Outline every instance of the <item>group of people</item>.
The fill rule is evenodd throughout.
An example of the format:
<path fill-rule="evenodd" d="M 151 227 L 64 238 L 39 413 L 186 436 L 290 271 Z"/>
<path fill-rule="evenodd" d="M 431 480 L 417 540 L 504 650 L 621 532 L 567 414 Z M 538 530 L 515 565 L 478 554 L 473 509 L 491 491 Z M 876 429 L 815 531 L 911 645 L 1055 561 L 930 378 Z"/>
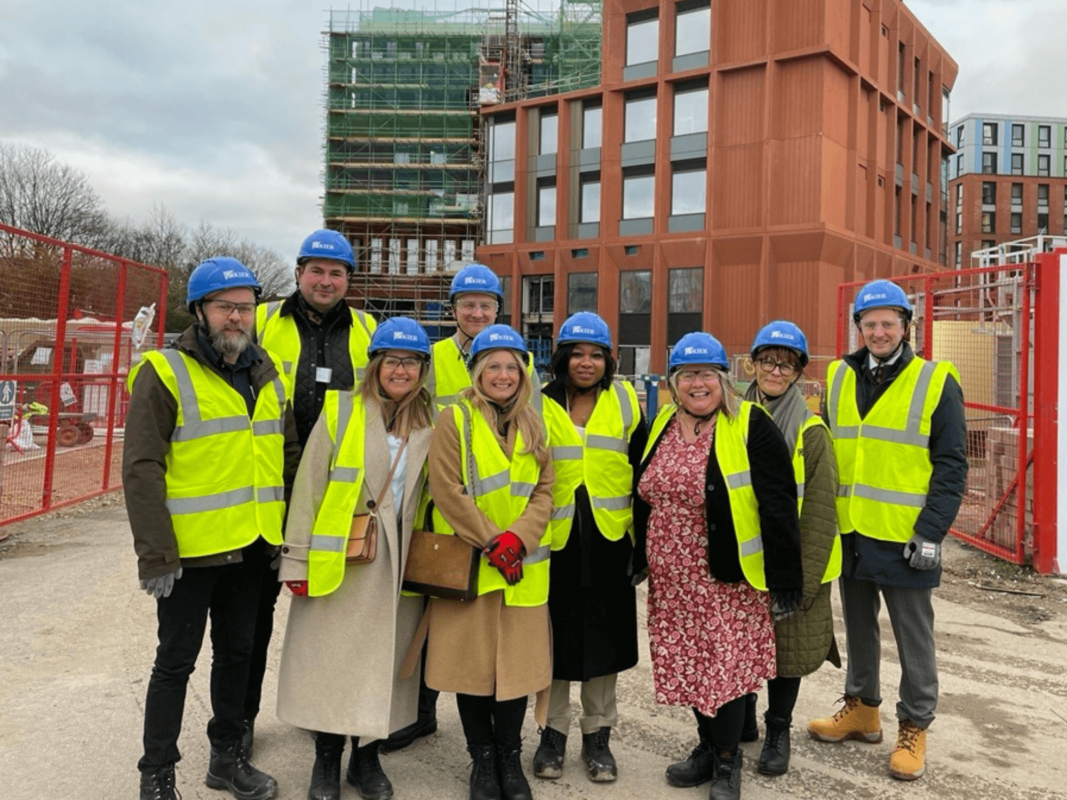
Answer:
<path fill-rule="evenodd" d="M 743 742 L 759 739 L 755 692 L 768 684 L 760 773 L 779 776 L 789 769 L 791 720 L 802 678 L 828 660 L 840 667 L 830 604 L 831 583 L 840 576 L 848 656 L 843 709 L 807 727 L 816 740 L 881 742 L 878 615 L 881 597 L 887 603 L 903 666 L 892 776 L 915 779 L 925 770 L 925 736 L 938 700 L 930 589 L 939 582 L 940 542 L 956 514 L 966 474 L 962 396 L 953 367 L 917 358 L 906 341 L 912 310 L 905 293 L 889 281 L 872 282 L 856 297 L 855 320 L 866 346 L 829 367 L 824 415 L 811 412 L 799 387 L 810 358 L 804 333 L 790 322 L 772 322 L 757 333 L 750 352 L 755 379 L 742 396 L 734 383 L 725 349 L 707 332 L 683 335 L 669 355 L 669 401 L 648 425 L 633 386 L 617 376 L 612 335 L 605 321 L 591 312 L 575 313 L 561 325 L 543 387 L 522 336 L 495 320 L 504 296 L 497 276 L 482 264 L 460 269 L 449 290 L 457 332 L 433 345 L 413 318 L 375 319 L 343 302 L 354 260 L 350 244 L 336 231 L 315 231 L 300 248 L 292 297 L 260 305 L 257 278 L 234 258 L 218 257 L 201 264 L 190 277 L 187 300 L 195 321 L 170 348 L 146 354 L 130 375 L 123 474 L 142 587 L 156 598 L 159 642 L 145 704 L 140 800 L 176 798 L 175 771 L 186 689 L 210 618 L 213 650 L 207 784 L 245 800 L 273 798 L 277 781 L 250 763 L 275 606 L 283 583 L 292 593 L 278 676 L 277 717 L 314 735 L 309 800 L 340 798 L 343 752 L 352 739 L 345 779 L 367 800 L 387 800 L 394 791 L 378 757 L 436 731 L 438 693 L 454 693 L 471 761 L 470 800 L 526 800 L 533 795 L 522 764 L 522 728 L 532 695 L 541 738 L 531 761 L 535 777 L 552 780 L 563 775 L 574 682 L 580 685 L 581 762 L 590 781 L 611 782 L 619 776 L 609 737 L 618 720 L 616 677 L 638 663 L 637 586 L 647 578 L 649 635 L 656 702 L 693 708 L 699 742 L 687 758 L 666 768 L 668 783 L 685 788 L 709 782 L 712 800 L 740 797 Z M 403 591 L 405 564 L 414 530 L 458 537 L 479 551 L 475 599 L 428 597 Z M 366 514 L 377 532 L 374 558 L 348 556 Z"/>

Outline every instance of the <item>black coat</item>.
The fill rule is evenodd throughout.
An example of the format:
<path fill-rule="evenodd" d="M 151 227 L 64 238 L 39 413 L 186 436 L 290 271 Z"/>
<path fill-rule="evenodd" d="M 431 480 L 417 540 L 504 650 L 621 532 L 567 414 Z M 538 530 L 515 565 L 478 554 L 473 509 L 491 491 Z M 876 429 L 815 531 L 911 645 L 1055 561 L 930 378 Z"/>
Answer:
<path fill-rule="evenodd" d="M 549 610 L 553 637 L 553 678 L 557 680 L 582 681 L 623 671 L 637 665 L 638 651 L 636 594 L 631 581 L 634 547 L 628 535 L 613 543 L 601 535 L 595 523 L 586 486 L 582 485 L 576 491 L 574 520 L 566 546 L 552 555 L 550 566 Z M 647 439 L 647 424 L 642 416 L 630 440 L 629 460 L 636 473 Z M 544 388 L 543 395 L 566 407 L 565 388 L 554 380 Z M 635 535 L 642 544 L 645 538 L 643 525 L 635 517 Z"/>

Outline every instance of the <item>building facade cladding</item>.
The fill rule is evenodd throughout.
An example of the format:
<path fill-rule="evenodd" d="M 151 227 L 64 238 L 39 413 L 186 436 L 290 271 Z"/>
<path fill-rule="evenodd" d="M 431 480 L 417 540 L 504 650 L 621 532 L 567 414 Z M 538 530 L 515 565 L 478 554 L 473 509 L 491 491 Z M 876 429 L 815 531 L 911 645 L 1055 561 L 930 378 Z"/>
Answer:
<path fill-rule="evenodd" d="M 948 258 L 947 225 L 948 94 L 957 78 L 957 65 L 900 1 L 871 3 L 846 0 L 606 0 L 604 7 L 602 84 L 594 89 L 502 106 L 488 113 L 487 125 L 514 131 L 512 180 L 487 186 L 488 203 L 506 203 L 508 227 L 487 225 L 487 244 L 477 251 L 511 285 L 509 318 L 533 336 L 545 330 L 544 316 L 531 317 L 526 286 L 543 290 L 545 275 L 553 278 L 555 325 L 593 296 L 588 283 L 596 281 L 594 308 L 618 331 L 621 345 L 647 348 L 634 366 L 662 372 L 673 333 L 687 326 L 713 331 L 732 352 L 745 352 L 756 328 L 774 318 L 791 318 L 804 328 L 816 354 L 832 355 L 835 338 L 836 286 L 841 282 L 937 269 Z M 541 115 L 555 115 L 558 126 L 555 153 L 540 151 Z M 554 221 L 537 212 L 541 188 L 553 185 Z M 602 124 L 590 147 L 589 116 Z M 699 287 L 696 299 L 679 288 Z"/>
<path fill-rule="evenodd" d="M 950 138 L 958 150 L 949 162 L 949 232 L 950 264 L 965 268 L 971 266 L 971 253 L 1010 241 L 1042 234 L 1067 235 L 1067 119 L 980 114 L 971 114 L 953 122 L 950 128 Z"/>

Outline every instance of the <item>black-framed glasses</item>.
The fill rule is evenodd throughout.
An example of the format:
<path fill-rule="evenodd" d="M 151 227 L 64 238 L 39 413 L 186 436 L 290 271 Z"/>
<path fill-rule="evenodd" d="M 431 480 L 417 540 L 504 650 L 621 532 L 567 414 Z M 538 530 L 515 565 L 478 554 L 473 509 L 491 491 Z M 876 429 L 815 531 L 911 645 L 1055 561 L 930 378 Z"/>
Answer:
<path fill-rule="evenodd" d="M 781 362 L 769 357 L 765 357 L 755 361 L 762 371 L 766 373 L 772 373 L 777 367 L 783 377 L 791 377 L 796 371 L 796 367 L 792 364 L 788 362 Z"/>

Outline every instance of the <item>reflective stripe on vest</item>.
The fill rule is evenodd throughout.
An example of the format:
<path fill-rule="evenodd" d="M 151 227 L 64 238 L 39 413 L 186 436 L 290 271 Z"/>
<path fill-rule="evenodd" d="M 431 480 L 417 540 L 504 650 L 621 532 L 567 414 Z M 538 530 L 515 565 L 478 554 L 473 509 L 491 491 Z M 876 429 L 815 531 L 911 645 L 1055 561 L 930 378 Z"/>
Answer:
<path fill-rule="evenodd" d="M 288 400 L 284 383 L 278 376 L 258 394 L 251 419 L 245 398 L 211 368 L 173 348 L 145 353 L 143 361 L 132 369 L 127 382 L 131 392 L 142 363 L 151 363 L 161 381 L 178 403 L 175 426 L 166 456 L 166 504 L 174 530 L 180 557 L 189 558 L 211 555 L 241 548 L 262 537 L 273 544 L 280 544 L 285 510 L 283 479 L 284 457 L 283 419 Z"/>
<path fill-rule="evenodd" d="M 810 428 L 823 428 L 829 437 L 829 429 L 825 422 L 818 416 L 808 410 L 806 418 L 799 431 L 794 446 L 792 459 L 795 479 L 797 483 L 798 509 L 798 516 L 802 517 L 804 502 L 804 490 L 806 478 L 806 465 L 804 453 L 804 435 Z M 820 582 L 827 583 L 840 576 L 842 565 L 842 548 L 839 533 L 835 530 L 828 561 Z M 807 545 L 804 539 L 805 526 L 801 525 L 801 547 L 803 552 Z M 822 536 L 813 530 L 813 536 Z M 826 457 L 833 457 L 832 450 Z"/>
<path fill-rule="evenodd" d="M 349 534 L 364 480 L 365 410 L 362 399 L 357 392 L 330 390 L 325 395 L 323 413 L 333 447 L 328 483 L 313 524 L 308 555 L 308 596 L 320 596 L 330 594 L 339 587 L 345 575 L 345 553 Z"/>
<path fill-rule="evenodd" d="M 299 367 L 302 342 L 298 327 L 291 314 L 283 317 L 280 313 L 282 301 L 272 301 L 258 305 L 256 315 L 256 341 L 267 350 L 279 357 L 285 374 L 295 386 L 295 370 Z M 348 339 L 349 353 L 355 376 L 355 386 L 346 388 L 357 388 L 364 378 L 372 332 L 376 329 L 377 324 L 374 317 L 362 311 L 350 308 L 353 319 Z"/>
<path fill-rule="evenodd" d="M 544 415 L 552 443 L 551 452 L 555 474 L 553 500 L 555 508 L 571 508 L 569 516 L 553 515 L 552 530 L 552 548 L 557 551 L 566 546 L 573 523 L 574 496 L 578 486 L 584 484 L 588 490 L 595 523 L 600 533 L 610 541 L 617 541 L 628 533 L 633 537 L 632 491 L 633 473 L 629 460 L 630 439 L 640 420 L 640 409 L 633 386 L 623 381 L 613 381 L 611 391 L 600 392 L 586 428 L 584 441 L 566 411 L 551 398 L 545 401 Z"/>
<path fill-rule="evenodd" d="M 838 525 L 842 533 L 858 531 L 867 536 L 885 541 L 906 542 L 911 536 L 920 512 L 925 505 L 933 468 L 929 456 L 929 440 L 932 417 L 941 398 L 946 380 L 950 375 L 959 381 L 958 373 L 950 362 L 933 362 L 915 357 L 901 371 L 862 420 L 856 403 L 857 373 L 844 361 L 833 362 L 828 371 L 828 416 L 838 463 L 841 484 L 837 500 Z"/>
<path fill-rule="evenodd" d="M 499 530 L 506 530 L 523 514 L 540 477 L 541 469 L 534 455 L 521 452 L 526 447 L 520 434 L 516 435 L 513 457 L 508 460 L 484 417 L 466 400 L 460 400 L 451 407 L 459 438 L 463 478 L 468 496 L 473 491 L 475 505 Z M 538 606 L 547 603 L 550 553 L 550 529 L 547 525 L 537 548 L 523 558 L 524 580 L 510 587 L 496 568 L 492 567 L 483 555 L 479 561 L 479 595 L 503 590 L 506 606 Z M 434 532 L 454 535 L 454 529 L 435 506 L 433 512 Z M 467 454 L 468 431 L 471 444 L 471 459 Z"/>

